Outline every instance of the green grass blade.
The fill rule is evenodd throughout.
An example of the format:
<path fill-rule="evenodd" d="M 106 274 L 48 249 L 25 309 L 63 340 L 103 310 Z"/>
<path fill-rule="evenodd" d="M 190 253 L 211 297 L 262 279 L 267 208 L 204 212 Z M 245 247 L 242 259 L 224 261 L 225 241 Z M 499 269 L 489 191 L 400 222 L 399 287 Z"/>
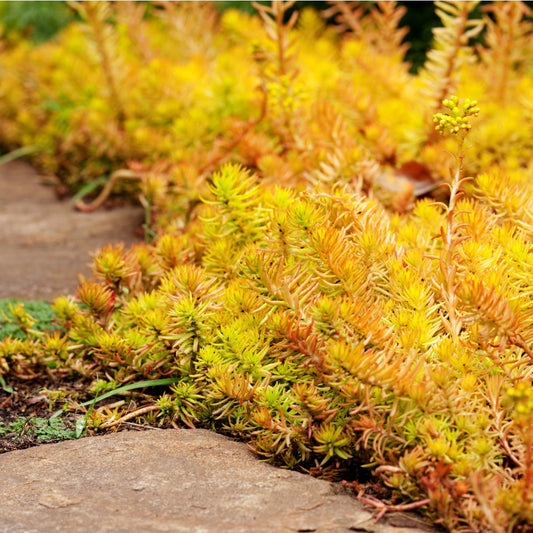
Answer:
<path fill-rule="evenodd" d="M 117 394 L 141 388 L 169 385 L 179 382 L 179 378 L 163 378 L 165 379 L 149 380 L 128 384 L 108 392 L 95 398 L 79 404 L 78 407 L 82 407 L 93 404 L 113 396 Z M 62 409 L 53 414 L 51 418 L 52 419 L 56 418 L 60 414 L 66 410 Z"/>
<path fill-rule="evenodd" d="M 77 191 L 77 192 L 71 199 L 71 204 L 75 204 L 79 200 L 83 199 L 87 195 L 95 191 L 99 187 L 107 183 L 108 179 L 106 176 L 101 176 L 87 183 Z"/>
<path fill-rule="evenodd" d="M 6 154 L 0 156 L 0 166 L 18 158 L 23 157 L 32 153 L 39 151 L 39 147 L 35 146 L 27 146 L 12 151 Z"/>

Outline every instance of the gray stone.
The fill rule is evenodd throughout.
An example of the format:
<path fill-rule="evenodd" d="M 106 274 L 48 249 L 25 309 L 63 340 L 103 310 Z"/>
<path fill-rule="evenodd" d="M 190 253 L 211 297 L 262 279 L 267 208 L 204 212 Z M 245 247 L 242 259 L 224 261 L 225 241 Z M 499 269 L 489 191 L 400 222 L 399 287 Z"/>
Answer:
<path fill-rule="evenodd" d="M 245 446 L 209 430 L 171 430 L 129 431 L 41 446 L 0 455 L 0 533 L 78 532 L 119 533 L 146 532 L 221 533 L 279 533 L 283 532 L 346 533 L 353 532 L 410 533 L 435 531 L 416 516 L 405 514 L 397 527 L 387 517 L 375 525 L 372 512 L 337 485 L 299 473 L 277 468 L 261 461 Z"/>
<path fill-rule="evenodd" d="M 102 209 L 92 213 L 77 212 L 68 200 L 59 202 L 52 188 L 41 185 L 40 177 L 31 166 L 19 161 L 0 166 L 0 298 L 44 299 L 51 301 L 58 296 L 76 292 L 79 274 L 92 278 L 89 265 L 91 261 L 90 252 L 94 252 L 110 243 L 125 243 L 126 247 L 138 240 L 134 232 L 140 228 L 143 220 L 143 208 L 136 206 L 123 207 L 110 210 Z"/>

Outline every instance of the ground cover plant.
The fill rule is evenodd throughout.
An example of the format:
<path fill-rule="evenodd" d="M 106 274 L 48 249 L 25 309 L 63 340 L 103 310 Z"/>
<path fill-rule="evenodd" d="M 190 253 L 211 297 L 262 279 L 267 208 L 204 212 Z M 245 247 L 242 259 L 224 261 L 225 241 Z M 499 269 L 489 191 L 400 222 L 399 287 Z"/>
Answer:
<path fill-rule="evenodd" d="M 91 398 L 73 398 L 65 407 L 83 411 L 84 427 L 96 432 L 136 420 L 219 429 L 246 439 L 262 457 L 324 477 L 354 479 L 366 468 L 393 492 L 389 503 L 359 494 L 380 510 L 418 508 L 450 531 L 530 532 L 533 525 L 533 305 L 532 64 L 530 11 L 522 2 L 494 2 L 479 10 L 477 2 L 435 2 L 441 24 L 424 68 L 415 76 L 403 61 L 405 31 L 398 26 L 404 10 L 393 2 L 370 4 L 333 3 L 328 13 L 337 23 L 327 28 L 314 11 L 288 12 L 291 3 L 258 4 L 256 16 L 230 11 L 220 17 L 206 3 L 153 4 L 147 14 L 145 4 L 85 2 L 74 5 L 83 21 L 69 26 L 54 40 L 39 46 L 22 43 L 2 51 L 1 137 L 10 150 L 26 144 L 42 147 L 32 161 L 56 175 L 61 185 L 99 195 L 91 202 L 78 200 L 79 209 L 96 209 L 111 192 L 140 197 L 147 210 L 147 243 L 129 248 L 108 246 L 93 255 L 94 278 L 81 282 L 77 294 L 60 297 L 52 305 L 57 330 L 37 331 L 29 312 L 13 305 L 5 316 L 25 334 L 0 339 L 0 375 L 5 383 L 21 377 L 58 374 L 87 381 Z M 135 404 L 121 399 L 100 408 L 96 400 L 137 390 L 144 391 Z"/>
<path fill-rule="evenodd" d="M 21 436 L 27 431 L 34 433 L 38 440 L 44 441 L 47 440 L 66 440 L 75 438 L 75 432 L 71 429 L 65 426 L 63 422 L 59 420 L 49 420 L 42 418 L 26 418 L 22 417 L 8 424 L 7 426 L 0 422 L 0 436 L 12 435 Z"/>
<path fill-rule="evenodd" d="M 10 336 L 17 338 L 25 338 L 29 330 L 33 328 L 38 331 L 50 330 L 55 328 L 54 322 L 55 316 L 50 304 L 45 301 L 39 301 L 25 302 L 15 299 L 0 299 L 0 337 Z M 27 314 L 30 314 L 31 319 L 27 319 Z"/>

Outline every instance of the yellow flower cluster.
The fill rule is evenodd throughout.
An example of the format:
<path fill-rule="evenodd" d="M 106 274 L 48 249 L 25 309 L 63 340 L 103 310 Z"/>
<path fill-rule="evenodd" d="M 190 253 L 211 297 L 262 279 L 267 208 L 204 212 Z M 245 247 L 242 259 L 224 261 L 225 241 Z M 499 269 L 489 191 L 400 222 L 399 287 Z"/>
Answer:
<path fill-rule="evenodd" d="M 458 97 L 454 95 L 442 102 L 443 106 L 449 109 L 449 113 L 438 113 L 434 115 L 433 121 L 437 123 L 436 130 L 443 135 L 448 134 L 457 134 L 462 131 L 465 135 L 471 129 L 470 118 L 478 116 L 480 110 L 477 105 L 477 101 L 473 100 L 467 99 L 460 105 Z"/>

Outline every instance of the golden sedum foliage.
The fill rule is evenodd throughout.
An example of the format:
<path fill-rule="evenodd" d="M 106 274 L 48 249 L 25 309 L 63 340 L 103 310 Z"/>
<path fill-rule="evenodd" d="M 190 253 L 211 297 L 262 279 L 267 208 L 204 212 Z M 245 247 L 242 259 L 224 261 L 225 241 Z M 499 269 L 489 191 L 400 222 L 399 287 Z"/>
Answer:
<path fill-rule="evenodd" d="M 398 6 L 379 2 L 371 8 L 337 4 L 338 26 L 351 31 L 338 35 L 312 11 L 303 11 L 298 22 L 283 17 L 286 3 L 261 8 L 262 19 L 231 10 L 217 17 L 207 4 L 184 2 L 166 5 L 145 19 L 137 4 L 119 3 L 108 6 L 115 25 L 103 19 L 108 40 L 96 40 L 97 25 L 71 25 L 53 42 L 34 48 L 24 44 L 3 52 L 0 109 L 3 142 L 10 147 L 32 142 L 45 148 L 34 161 L 73 186 L 127 166 L 155 220 L 153 242 L 130 248 L 108 246 L 94 255 L 94 279 L 81 282 L 76 297 L 60 297 L 53 306 L 62 331 L 42 334 L 31 330 L 31 320 L 21 308 L 16 316 L 28 335 L 25 340 L 7 338 L 0 341 L 0 376 L 32 377 L 53 364 L 61 372 L 106 376 L 113 383 L 172 375 L 177 382 L 151 404 L 151 422 L 222 428 L 250 441 L 261 456 L 324 476 L 341 476 L 368 465 L 404 502 L 419 506 L 450 531 L 527 531 L 533 522 L 533 436 L 531 382 L 533 371 L 533 188 L 531 160 L 531 51 L 524 43 L 531 30 L 524 3 L 493 4 L 494 26 L 485 15 L 469 21 L 475 3 L 438 2 L 444 27 L 437 35 L 438 46 L 421 75 L 412 75 L 402 61 L 405 48 L 389 49 L 383 31 L 401 41 Z M 96 410 L 88 421 L 95 430 L 120 423 L 120 414 Z M 107 74 L 97 50 L 116 50 L 116 62 Z M 475 49 L 471 41 L 482 23 L 489 24 L 486 41 Z M 117 81 L 122 112 L 118 113 L 109 89 Z M 514 39 L 521 45 L 513 49 L 500 48 Z M 453 97 L 452 93 L 469 95 L 469 102 Z M 444 105 L 434 99 L 446 89 Z"/>
<path fill-rule="evenodd" d="M 387 43 L 401 41 L 404 32 L 397 26 L 403 9 L 385 2 L 362 10 L 344 5 L 342 24 L 351 32 L 339 35 L 312 10 L 302 12 L 295 25 L 280 32 L 286 36 L 281 49 L 263 19 L 231 10 L 219 15 L 206 3 L 167 3 L 144 16 L 145 5 L 98 2 L 93 10 L 97 14 L 67 28 L 51 42 L 33 48 L 24 43 L 3 51 L 0 61 L 4 73 L 0 90 L 1 141 L 9 148 L 29 144 L 41 147 L 33 161 L 72 187 L 141 162 L 145 170 L 165 160 L 164 181 L 170 204 L 177 178 L 179 196 L 184 188 L 194 191 L 193 198 L 217 165 L 231 158 L 261 172 L 264 180 L 300 188 L 341 182 L 370 190 L 388 206 L 400 211 L 410 210 L 421 191 L 396 176 L 405 162 L 414 161 L 426 166 L 431 184 L 447 181 L 454 142 L 434 136 L 430 119 L 446 94 L 467 94 L 485 109 L 473 135 L 467 169 L 477 173 L 497 164 L 503 173 L 523 169 L 531 159 L 530 125 L 533 96 L 530 49 L 524 44 L 530 31 L 525 4 L 517 3 L 513 9 L 496 3 L 492 15 L 502 23 L 496 26 L 486 13 L 474 23 L 464 18 L 476 3 L 441 2 L 438 7 L 444 26 L 436 36 L 437 48 L 419 75 L 410 74 L 403 58 L 405 47 L 396 46 L 393 53 Z M 480 24 L 488 25 L 486 44 L 472 45 Z M 508 48 L 514 38 L 521 45 Z M 158 210 L 169 212 L 163 201 Z"/>
<path fill-rule="evenodd" d="M 337 114 L 347 121 L 350 133 L 358 142 L 379 150 L 372 156 L 378 160 L 391 156 L 397 144 L 406 146 L 423 124 L 423 113 L 411 111 L 419 104 L 415 82 L 398 55 L 387 56 L 361 38 L 341 39 L 324 26 L 314 11 L 303 12 L 298 27 L 290 31 L 294 43 L 284 79 L 271 77 L 276 68 L 276 44 L 267 36 L 258 18 L 228 10 L 215 25 L 212 14 L 205 6 L 183 3 L 168 8 L 148 19 L 135 18 L 120 4 L 113 5 L 115 26 L 105 25 L 113 58 L 113 72 L 120 85 L 119 94 L 125 117 L 122 125 L 116 123 L 104 69 L 99 68 L 98 44 L 94 38 L 95 28 L 72 24 L 53 42 L 21 52 L 18 47 L 1 55 L 2 68 L 11 74 L 2 83 L 2 131 L 6 145 L 36 144 L 45 148 L 36 161 L 69 183 L 90 179 L 104 172 L 100 162 L 93 161 L 81 177 L 75 167 L 89 159 L 106 159 L 109 171 L 125 165 L 129 159 L 143 159 L 150 163 L 165 157 L 175 163 L 192 158 L 198 160 L 208 157 L 216 138 L 221 143 L 239 127 L 239 122 L 259 113 L 261 94 L 257 89 L 262 77 L 266 76 L 271 124 L 264 120 L 234 148 L 236 155 L 249 165 L 257 165 L 262 157 L 273 157 L 279 149 L 279 142 L 290 143 L 287 157 L 293 181 L 304 171 L 289 158 L 293 151 L 295 159 L 317 151 L 318 138 L 311 146 L 306 136 L 315 119 L 313 109 L 318 101 L 334 102 Z M 293 114 L 293 130 L 290 134 L 279 130 L 279 113 Z M 255 137 L 264 133 L 273 136 L 272 143 L 253 142 Z M 416 143 L 406 153 L 408 158 L 416 157 Z M 382 148 L 377 140 L 382 137 L 390 138 Z M 19 131 L 9 134 L 18 125 Z"/>
<path fill-rule="evenodd" d="M 53 305 L 64 332 L 47 335 L 30 333 L 28 341 L 5 339 L 0 346 L 3 376 L 29 374 L 50 363 L 89 376 L 106 375 L 115 382 L 174 376 L 180 380 L 157 400 L 160 420 L 225 429 L 250 440 L 259 454 L 292 467 L 299 466 L 327 476 L 343 475 L 364 462 L 405 501 L 426 501 L 426 512 L 452 532 L 472 523 L 487 531 L 496 524 L 510 531 L 512 523 L 530 524 L 531 491 L 523 480 L 530 475 L 531 421 L 525 414 L 533 369 L 533 306 L 532 301 L 533 251 L 529 234 L 489 205 L 472 197 L 459 199 L 453 215 L 453 263 L 447 263 L 446 242 L 439 234 L 447 223 L 447 207 L 422 199 L 410 215 L 389 214 L 377 201 L 341 188 L 328 192 L 265 187 L 244 168 L 228 164 L 215 173 L 192 233 L 163 234 L 152 244 L 125 248 L 110 245 L 94 256 L 95 280 L 81 283 L 76 299 L 61 297 Z M 457 296 L 454 311 L 462 325 L 457 341 L 449 332 L 451 292 Z M 93 416 L 95 429 L 121 419 L 101 411 Z M 454 287 L 447 285 L 449 267 L 453 269 Z"/>

